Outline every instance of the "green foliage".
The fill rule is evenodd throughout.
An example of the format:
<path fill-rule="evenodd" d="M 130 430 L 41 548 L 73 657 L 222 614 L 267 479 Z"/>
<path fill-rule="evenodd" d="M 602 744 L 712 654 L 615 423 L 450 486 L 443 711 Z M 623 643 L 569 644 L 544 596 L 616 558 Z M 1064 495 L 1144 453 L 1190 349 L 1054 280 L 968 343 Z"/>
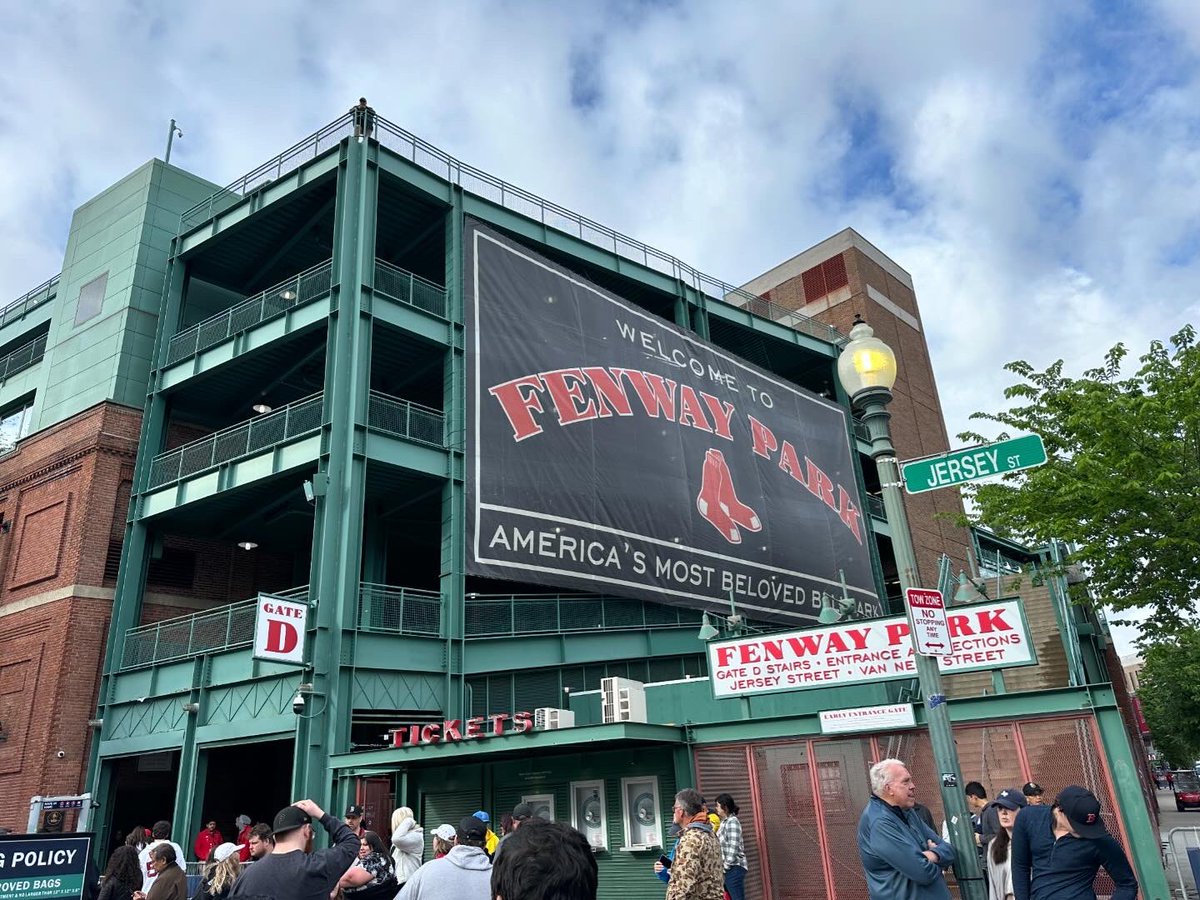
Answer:
<path fill-rule="evenodd" d="M 1177 767 L 1191 767 L 1194 760 L 1200 758 L 1200 632 L 1187 628 L 1167 640 L 1147 644 L 1144 649 L 1144 667 L 1140 674 L 1138 695 L 1156 746 Z"/>
<path fill-rule="evenodd" d="M 1200 354 L 1194 329 L 1188 325 L 1171 338 L 1171 347 L 1154 340 L 1133 376 L 1121 377 L 1127 351 L 1120 343 L 1107 352 L 1103 366 L 1085 372 L 1082 378 L 1064 377 L 1062 360 L 1040 372 L 1021 360 L 1005 366 L 1022 380 L 1005 391 L 1014 407 L 1001 413 L 975 413 L 972 418 L 1000 425 L 1005 431 L 991 439 L 973 431 L 958 435 L 962 440 L 983 442 L 1031 432 L 1042 435 L 1049 459 L 1046 465 L 965 490 L 977 509 L 975 520 L 1000 534 L 1035 544 L 1060 539 L 1075 547 L 1070 561 L 1082 564 L 1094 592 L 1118 610 L 1144 607 L 1151 614 L 1142 627 L 1143 638 L 1172 633 L 1193 621 L 1200 578 Z"/>

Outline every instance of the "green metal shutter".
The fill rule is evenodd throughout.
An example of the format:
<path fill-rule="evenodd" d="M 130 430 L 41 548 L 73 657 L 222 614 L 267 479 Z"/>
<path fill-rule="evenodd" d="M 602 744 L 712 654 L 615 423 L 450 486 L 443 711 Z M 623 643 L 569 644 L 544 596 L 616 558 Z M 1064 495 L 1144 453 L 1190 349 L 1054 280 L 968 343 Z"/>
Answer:
<path fill-rule="evenodd" d="M 425 841 L 425 854 L 422 860 L 427 861 L 433 859 L 432 839 L 434 830 L 441 824 L 445 823 L 457 827 L 458 821 L 482 808 L 482 794 L 480 790 L 467 790 L 435 793 L 426 793 L 423 798 L 422 807 L 418 820 L 424 829 Z"/>

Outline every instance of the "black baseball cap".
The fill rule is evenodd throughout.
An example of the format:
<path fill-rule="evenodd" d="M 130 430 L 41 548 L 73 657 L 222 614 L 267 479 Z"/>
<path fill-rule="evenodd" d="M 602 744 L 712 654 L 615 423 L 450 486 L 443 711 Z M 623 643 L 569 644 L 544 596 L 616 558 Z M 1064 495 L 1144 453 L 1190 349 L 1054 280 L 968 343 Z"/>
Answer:
<path fill-rule="evenodd" d="M 311 817 L 298 807 L 293 805 L 281 809 L 276 815 L 273 821 L 272 835 L 276 836 L 296 829 L 311 823 Z"/>
<path fill-rule="evenodd" d="M 1023 793 L 1014 788 L 1011 788 L 1000 791 L 992 805 L 1014 811 L 1027 806 L 1027 800 Z"/>
<path fill-rule="evenodd" d="M 356 817 L 361 818 L 365 812 L 362 806 L 354 804 L 347 807 L 344 816 L 345 818 Z"/>
<path fill-rule="evenodd" d="M 534 818 L 535 812 L 533 806 L 525 801 L 516 805 L 512 812 L 513 819 L 522 821 Z"/>
<path fill-rule="evenodd" d="M 482 841 L 486 839 L 487 825 L 473 815 L 462 818 L 457 827 L 456 832 L 459 841 Z"/>
<path fill-rule="evenodd" d="M 1074 831 L 1084 838 L 1095 839 L 1103 837 L 1108 834 L 1101 818 L 1101 808 L 1098 800 L 1093 793 L 1080 786 L 1068 786 L 1061 791 L 1054 803 L 1068 819 Z"/>
<path fill-rule="evenodd" d="M 1042 786 L 1035 782 L 1028 782 L 1022 787 L 1022 792 L 1026 797 L 1035 796 L 1040 796 L 1045 793 Z"/>

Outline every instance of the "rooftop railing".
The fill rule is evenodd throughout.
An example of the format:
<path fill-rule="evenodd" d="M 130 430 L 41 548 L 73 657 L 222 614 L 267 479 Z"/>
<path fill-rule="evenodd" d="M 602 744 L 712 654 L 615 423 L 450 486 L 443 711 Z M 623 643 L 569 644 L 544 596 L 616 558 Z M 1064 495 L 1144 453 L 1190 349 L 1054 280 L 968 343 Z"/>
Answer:
<path fill-rule="evenodd" d="M 368 427 L 391 435 L 440 447 L 445 446 L 444 433 L 444 415 L 440 411 L 372 390 L 369 397 Z"/>
<path fill-rule="evenodd" d="M 48 335 L 43 334 L 26 344 L 14 350 L 0 359 L 0 383 L 40 362 L 45 355 Z"/>
<path fill-rule="evenodd" d="M 678 627 L 700 627 L 701 611 L 624 598 L 583 595 L 506 596 L 467 596 L 465 608 L 465 632 L 467 637 L 495 637 L 535 634 L 629 630 Z"/>
<path fill-rule="evenodd" d="M 329 294 L 332 288 L 332 261 L 326 261 L 175 334 L 168 343 L 166 364 L 170 365 L 193 356 L 255 326 Z"/>
<path fill-rule="evenodd" d="M 210 610 L 181 616 L 133 628 L 126 633 L 121 669 L 129 669 L 158 664 L 251 645 L 253 638 L 258 597 Z M 308 597 L 308 587 L 304 586 L 272 594 L 290 600 L 302 600 Z"/>
<path fill-rule="evenodd" d="M 4 307 L 0 312 L 0 328 L 17 320 L 44 304 L 56 296 L 60 280 L 60 275 L 55 275 L 42 284 L 34 288 Z"/>
<path fill-rule="evenodd" d="M 838 330 L 697 270 L 669 254 L 656 249 L 460 161 L 383 117 L 377 117 L 374 136 L 385 146 L 420 167 L 466 191 L 529 218 L 687 284 L 707 297 L 775 320 L 792 329 L 837 345 L 846 339 Z M 352 132 L 351 115 L 346 114 L 182 214 L 180 233 L 193 229 L 239 201 L 247 194 L 326 151 Z"/>
<path fill-rule="evenodd" d="M 400 302 L 417 307 L 445 319 L 447 311 L 446 293 L 445 288 L 412 273 L 378 259 L 375 262 L 374 290 Z"/>
<path fill-rule="evenodd" d="M 149 488 L 154 489 L 198 474 L 320 429 L 323 418 L 323 394 L 316 394 L 263 415 L 258 416 L 156 456 L 151 462 Z"/>

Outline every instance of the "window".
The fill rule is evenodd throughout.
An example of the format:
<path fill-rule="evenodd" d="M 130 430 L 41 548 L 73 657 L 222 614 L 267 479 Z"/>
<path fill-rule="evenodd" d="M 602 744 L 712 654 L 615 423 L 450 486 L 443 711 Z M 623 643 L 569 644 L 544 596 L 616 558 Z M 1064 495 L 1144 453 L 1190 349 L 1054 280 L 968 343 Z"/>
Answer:
<path fill-rule="evenodd" d="M 105 273 L 83 285 L 80 290 L 74 324 L 78 325 L 98 315 L 101 311 L 106 291 L 108 272 Z"/>
<path fill-rule="evenodd" d="M 0 453 L 5 453 L 15 448 L 19 440 L 27 435 L 32 424 L 33 401 L 30 400 L 22 406 L 12 410 L 0 417 Z"/>

